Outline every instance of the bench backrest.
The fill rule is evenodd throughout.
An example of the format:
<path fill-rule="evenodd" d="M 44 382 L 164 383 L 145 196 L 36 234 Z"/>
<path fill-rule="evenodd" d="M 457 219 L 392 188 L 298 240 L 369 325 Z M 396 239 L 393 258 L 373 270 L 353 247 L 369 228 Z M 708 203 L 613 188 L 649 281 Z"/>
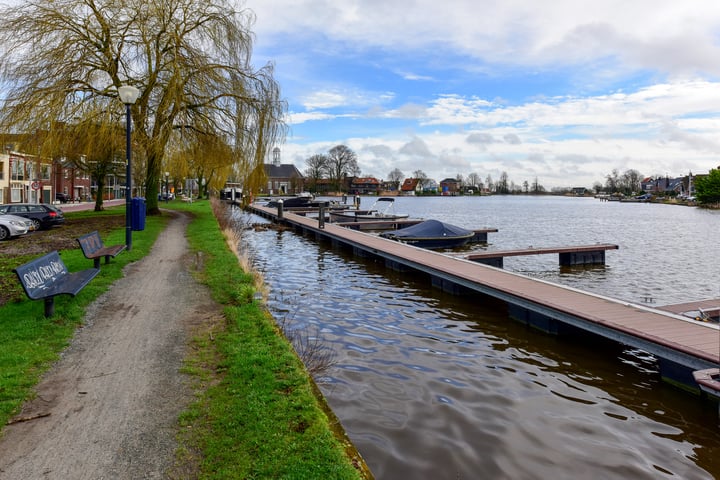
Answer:
<path fill-rule="evenodd" d="M 57 251 L 53 251 L 43 256 L 25 264 L 13 270 L 17 275 L 28 297 L 32 299 L 43 298 L 43 291 L 49 288 L 68 274 L 67 268 L 61 259 Z"/>
<path fill-rule="evenodd" d="M 83 251 L 86 255 L 91 255 L 104 247 L 104 245 L 99 235 L 98 231 L 94 231 L 87 234 L 77 238 L 77 240 L 81 247 Z"/>

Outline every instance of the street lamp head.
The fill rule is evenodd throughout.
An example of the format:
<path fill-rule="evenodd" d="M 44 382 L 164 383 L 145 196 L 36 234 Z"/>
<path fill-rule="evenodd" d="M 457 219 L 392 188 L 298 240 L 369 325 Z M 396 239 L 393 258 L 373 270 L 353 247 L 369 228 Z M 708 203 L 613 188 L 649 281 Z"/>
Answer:
<path fill-rule="evenodd" d="M 127 85 L 121 85 L 117 90 L 121 101 L 126 105 L 131 105 L 135 103 L 140 93 L 139 89 L 133 86 Z"/>
<path fill-rule="evenodd" d="M 165 174 L 166 179 L 168 176 L 169 178 L 170 173 L 166 171 Z"/>

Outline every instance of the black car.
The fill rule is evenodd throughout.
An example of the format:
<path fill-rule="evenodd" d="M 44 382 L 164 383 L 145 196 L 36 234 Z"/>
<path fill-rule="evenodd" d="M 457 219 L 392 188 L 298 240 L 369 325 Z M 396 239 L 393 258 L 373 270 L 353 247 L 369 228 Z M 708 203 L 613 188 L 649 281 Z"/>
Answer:
<path fill-rule="evenodd" d="M 16 203 L 11 204 L 4 204 L 0 205 L 0 214 L 10 214 L 30 219 L 33 223 L 36 230 L 41 229 L 47 229 L 53 226 L 61 225 L 66 221 L 62 211 L 52 205 L 46 204 Z"/>
<path fill-rule="evenodd" d="M 71 199 L 70 195 L 66 193 L 60 192 L 56 192 L 55 197 L 56 201 L 60 201 L 62 203 L 67 203 L 72 200 Z"/>

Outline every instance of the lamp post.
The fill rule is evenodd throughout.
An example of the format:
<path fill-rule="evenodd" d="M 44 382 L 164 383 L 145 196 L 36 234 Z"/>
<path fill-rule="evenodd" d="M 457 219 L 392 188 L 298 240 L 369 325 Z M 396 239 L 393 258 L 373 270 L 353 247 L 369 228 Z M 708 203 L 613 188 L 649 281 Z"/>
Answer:
<path fill-rule="evenodd" d="M 169 172 L 166 171 L 165 174 L 165 187 L 166 197 L 165 195 L 166 203 L 170 202 L 169 201 Z"/>
<path fill-rule="evenodd" d="M 137 99 L 140 92 L 136 87 L 128 85 L 123 85 L 118 88 L 118 93 L 121 101 L 126 107 L 126 193 L 126 247 L 129 252 L 132 246 L 132 220 L 131 197 L 132 182 L 131 153 L 131 107 Z"/>

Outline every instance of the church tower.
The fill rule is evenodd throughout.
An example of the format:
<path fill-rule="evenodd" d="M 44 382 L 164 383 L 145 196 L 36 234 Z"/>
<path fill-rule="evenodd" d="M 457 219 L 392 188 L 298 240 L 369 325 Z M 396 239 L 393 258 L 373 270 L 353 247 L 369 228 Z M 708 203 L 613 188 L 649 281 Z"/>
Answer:
<path fill-rule="evenodd" d="M 275 147 L 272 151 L 272 159 L 273 159 L 272 163 L 275 167 L 279 167 L 281 164 L 280 153 L 280 149 L 279 147 Z"/>

